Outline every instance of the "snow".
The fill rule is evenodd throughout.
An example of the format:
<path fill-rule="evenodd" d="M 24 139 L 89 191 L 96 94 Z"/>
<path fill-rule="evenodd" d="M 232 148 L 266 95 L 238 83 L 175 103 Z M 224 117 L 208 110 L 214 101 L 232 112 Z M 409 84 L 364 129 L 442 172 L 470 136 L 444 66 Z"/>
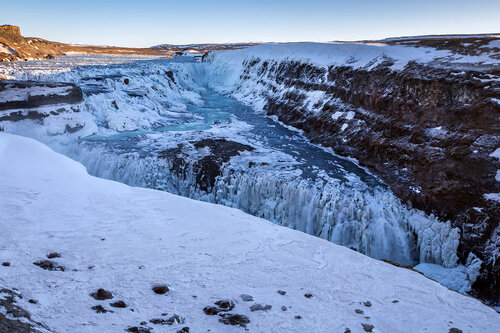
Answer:
<path fill-rule="evenodd" d="M 17 88 L 12 88 L 0 91 L 0 103 L 3 103 L 13 101 L 26 101 L 31 96 L 45 96 L 53 94 L 56 95 L 68 95 L 72 90 L 71 86 L 52 87 L 44 86 L 33 86 L 35 87 Z"/>
<path fill-rule="evenodd" d="M 493 152 L 489 155 L 492 157 L 494 157 L 500 160 L 500 147 L 498 148 Z"/>
<path fill-rule="evenodd" d="M 334 120 L 339 120 L 337 119 L 343 115 L 343 112 L 336 111 L 332 116 L 333 121 Z"/>
<path fill-rule="evenodd" d="M 428 277 L 440 283 L 450 289 L 458 291 L 462 293 L 470 292 L 472 283 L 474 282 L 477 276 L 477 270 L 472 270 L 462 265 L 459 265 L 453 268 L 446 268 L 439 265 L 427 263 L 421 263 L 413 268 Z"/>
<path fill-rule="evenodd" d="M 488 194 L 484 194 L 484 197 L 488 200 L 490 200 L 500 202 L 500 193 L 486 193 Z"/>
<path fill-rule="evenodd" d="M 454 38 L 458 39 L 463 38 L 475 38 L 496 37 L 500 37 L 500 34 L 480 34 L 474 35 L 468 34 L 464 34 L 462 35 L 430 35 L 414 36 L 394 37 L 388 38 L 381 40 L 386 42 L 395 41 L 414 40 L 425 39 L 446 38 Z"/>
<path fill-rule="evenodd" d="M 25 296 L 17 302 L 30 312 L 34 320 L 41 321 L 55 332 L 119 332 L 167 312 L 169 316 L 175 313 L 184 318 L 184 323 L 169 328 L 173 331 L 188 325 L 192 331 L 239 332 L 241 328 L 226 326 L 218 322 L 218 316 L 206 316 L 201 309 L 217 300 L 227 298 L 234 300 L 236 307 L 232 312 L 247 315 L 250 319 L 249 330 L 259 332 L 278 331 L 283 332 L 344 331 L 347 326 L 354 332 L 363 332 L 361 323 L 374 324 L 374 332 L 411 332 L 432 331 L 447 332 L 452 326 L 467 332 L 493 332 L 500 324 L 500 318 L 496 312 L 474 299 L 455 293 L 415 272 L 372 259 L 345 248 L 291 229 L 281 227 L 231 208 L 195 201 L 163 192 L 133 187 L 89 176 L 82 165 L 54 152 L 34 140 L 0 132 L 0 208 L 2 212 L 0 260 L 12 262 L 10 267 L 0 267 L 0 283 L 5 288 L 17 288 Z M 110 308 L 107 301 L 96 301 L 88 295 L 99 287 L 112 291 L 115 300 L 122 300 L 129 305 L 126 309 Z M 64 272 L 43 270 L 31 263 L 53 251 L 59 252 L 62 257 L 53 260 L 67 268 Z M 251 294 L 257 303 L 273 305 L 270 311 L 250 312 L 250 304 L 241 301 L 240 294 Z M 158 283 L 167 283 L 171 290 L 165 295 L 155 295 L 150 287 Z M 89 308 L 98 303 L 114 313 L 98 314 Z M 364 310 L 369 320 L 353 311 L 358 308 Z M 157 331 L 168 328 L 147 323 Z M 287 291 L 285 296 L 277 294 L 278 289 Z M 371 308 L 359 303 L 370 300 Z M 28 303 L 28 299 L 38 299 L 38 304 Z M 309 299 L 304 297 L 305 292 L 314 295 Z M 288 311 L 282 311 L 280 306 L 288 306 Z"/>
<path fill-rule="evenodd" d="M 202 96 L 207 86 L 222 91 L 227 88 L 241 101 L 247 102 L 260 111 L 266 100 L 258 95 L 260 87 L 250 80 L 247 85 L 227 86 L 233 76 L 238 75 L 242 66 L 224 67 L 224 61 L 206 64 L 183 61 L 181 57 L 171 60 L 128 63 L 127 57 L 72 56 L 73 61 L 63 57 L 50 62 L 54 67 L 47 69 L 41 63 L 27 68 L 7 68 L 9 73 L 17 78 L 77 83 L 84 89 L 98 82 L 105 92 L 86 95 L 83 103 L 74 107 L 80 112 L 69 112 L 45 118 L 42 125 L 27 121 L 1 123 L 5 131 L 32 137 L 83 163 L 91 174 L 131 185 L 165 190 L 176 194 L 236 208 L 284 226 L 311 234 L 356 250 L 378 259 L 387 259 L 403 265 L 413 265 L 419 262 L 429 262 L 452 268 L 457 266 L 458 230 L 432 216 L 406 207 L 387 189 L 377 187 L 373 190 L 359 179 L 359 173 L 342 171 L 342 181 L 317 170 L 318 181 L 305 180 L 302 176 L 303 170 L 297 167 L 304 161 L 278 149 L 273 149 L 260 139 L 249 135 L 252 126 L 233 117 L 216 124 L 202 121 L 190 111 L 193 106 L 207 107 Z M 220 137 L 254 146 L 256 150 L 250 154 L 244 153 L 231 159 L 216 182 L 212 193 L 201 192 L 194 183 L 193 165 L 196 160 L 190 159 L 185 179 L 175 174 L 175 167 L 157 156 L 157 151 L 176 147 L 178 143 L 188 144 L 207 137 Z M 98 142 L 100 138 L 135 138 L 140 141 L 140 146 L 121 150 L 85 142 L 85 137 L 90 135 Z M 307 98 L 310 112 L 326 102 L 321 94 L 310 94 Z M 347 120 L 354 118 L 354 112 L 346 110 L 337 116 Z M 249 162 L 260 164 L 268 163 L 268 167 L 248 169 Z M 66 127 L 84 126 L 74 134 L 67 133 Z M 60 106 L 38 108 L 46 114 L 52 109 L 57 110 Z M 176 84 L 165 76 L 165 71 L 172 71 Z M 98 66 L 86 65 L 107 63 L 116 65 Z M 193 157 L 204 153 L 193 151 Z M 232 58 L 232 51 L 227 51 L 227 57 Z M 150 154 L 151 147 L 156 147 L 156 152 Z M 129 78 L 129 84 L 124 84 L 124 78 Z M 218 107 L 210 106 L 218 113 Z"/>
<path fill-rule="evenodd" d="M 241 64 L 243 59 L 252 57 L 266 60 L 271 59 L 274 61 L 293 60 L 311 63 L 319 66 L 340 65 L 348 64 L 354 68 L 369 67 L 380 61 L 388 59 L 392 59 L 395 63 L 390 67 L 395 70 L 402 69 L 409 61 L 426 62 L 430 62 L 436 59 L 452 55 L 449 51 L 437 50 L 432 48 L 422 47 L 417 48 L 399 45 L 388 45 L 382 44 L 378 45 L 353 43 L 319 43 L 305 42 L 303 43 L 271 43 L 263 44 L 250 48 L 238 50 L 215 52 L 215 57 L 221 57 L 234 64 Z"/>
<path fill-rule="evenodd" d="M 17 57 L 18 56 L 17 52 L 8 46 L 1 43 L 0 44 L 0 53 L 3 53 L 10 54 Z"/>

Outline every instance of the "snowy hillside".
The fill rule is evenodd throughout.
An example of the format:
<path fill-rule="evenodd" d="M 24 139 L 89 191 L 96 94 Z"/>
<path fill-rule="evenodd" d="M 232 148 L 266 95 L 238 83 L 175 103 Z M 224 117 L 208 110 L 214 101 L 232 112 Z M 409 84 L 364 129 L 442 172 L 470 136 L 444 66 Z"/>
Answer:
<path fill-rule="evenodd" d="M 133 326 L 132 332 L 174 332 L 188 326 L 190 332 L 242 332 L 240 325 L 230 326 L 223 323 L 239 323 L 254 332 L 493 332 L 500 326 L 500 316 L 492 309 L 471 298 L 455 293 L 411 270 L 401 269 L 315 237 L 279 226 L 230 208 L 191 200 L 163 192 L 133 187 L 89 176 L 83 166 L 30 139 L 0 132 L 0 186 L 2 230 L 0 234 L 0 278 L 3 300 L 0 304 L 0 316 L 5 315 L 5 301 L 12 290 L 11 301 L 31 314 L 31 323 L 40 331 L 67 332 L 120 332 Z M 167 284 L 169 291 L 157 295 L 151 288 Z M 91 296 L 100 287 L 110 292 L 101 291 Z M 219 300 L 230 301 L 215 304 Z"/>

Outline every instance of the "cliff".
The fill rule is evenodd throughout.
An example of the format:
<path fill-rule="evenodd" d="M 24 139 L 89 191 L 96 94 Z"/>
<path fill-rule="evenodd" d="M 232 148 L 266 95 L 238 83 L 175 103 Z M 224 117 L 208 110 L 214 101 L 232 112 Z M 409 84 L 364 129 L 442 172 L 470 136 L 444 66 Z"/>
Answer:
<path fill-rule="evenodd" d="M 396 195 L 409 205 L 436 215 L 443 221 L 449 221 L 460 230 L 459 258 L 463 264 L 477 256 L 483 261 L 481 272 L 474 286 L 473 294 L 496 303 L 500 298 L 500 260 L 498 251 L 500 244 L 499 162 L 500 128 L 498 120 L 500 115 L 500 42 L 497 36 L 470 36 L 457 38 L 396 39 L 378 43 L 334 44 L 299 43 L 282 45 L 270 44 L 228 54 L 218 53 L 204 59 L 217 68 L 230 66 L 242 68 L 229 76 L 234 80 L 226 85 L 233 96 L 277 117 L 280 121 L 302 130 L 312 141 L 334 149 L 337 154 L 356 158 L 361 165 L 368 167 L 389 184 Z"/>
<path fill-rule="evenodd" d="M 21 35 L 19 27 L 10 25 L 0 26 L 0 62 L 22 60 L 45 59 L 50 59 L 57 55 L 64 55 L 65 44 L 48 41 L 40 38 L 26 38 Z"/>
<path fill-rule="evenodd" d="M 56 56 L 64 55 L 68 52 L 107 54 L 136 54 L 159 55 L 171 55 L 174 51 L 161 49 L 145 48 L 131 48 L 107 46 L 100 46 L 72 45 L 49 41 L 41 38 L 27 37 L 23 37 L 20 32 L 20 27 L 9 25 L 4 25 L 0 27 L 0 62 L 8 62 L 22 60 L 52 59 Z"/>

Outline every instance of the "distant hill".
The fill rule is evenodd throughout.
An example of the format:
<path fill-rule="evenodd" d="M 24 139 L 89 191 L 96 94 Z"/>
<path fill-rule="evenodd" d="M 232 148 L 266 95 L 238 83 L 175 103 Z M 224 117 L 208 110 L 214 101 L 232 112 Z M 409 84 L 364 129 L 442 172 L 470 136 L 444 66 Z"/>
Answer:
<path fill-rule="evenodd" d="M 105 46 L 73 45 L 50 41 L 41 38 L 23 37 L 18 26 L 8 25 L 2 25 L 0 28 L 0 62 L 7 62 L 21 60 L 51 59 L 57 56 L 64 55 L 69 52 L 94 53 L 117 54 L 136 54 L 159 55 L 163 55 L 170 56 L 173 52 L 169 50 L 148 48 L 133 48 Z"/>

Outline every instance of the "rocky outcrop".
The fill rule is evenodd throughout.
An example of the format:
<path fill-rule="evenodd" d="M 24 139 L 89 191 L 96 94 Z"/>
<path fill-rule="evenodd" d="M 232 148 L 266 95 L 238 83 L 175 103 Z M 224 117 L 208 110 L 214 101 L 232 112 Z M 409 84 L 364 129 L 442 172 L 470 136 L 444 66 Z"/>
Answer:
<path fill-rule="evenodd" d="M 0 122 L 7 121 L 18 121 L 27 119 L 38 120 L 45 118 L 51 115 L 57 115 L 69 110 L 76 111 L 71 105 L 83 101 L 83 93 L 79 86 L 69 83 L 30 81 L 16 81 L 4 80 L 0 82 Z M 67 125 L 66 130 L 71 133 L 78 130 Z M 54 107 L 47 109 L 38 107 L 52 105 Z"/>
<path fill-rule="evenodd" d="M 399 197 L 410 205 L 449 221 L 461 230 L 460 259 L 464 264 L 476 256 L 483 261 L 481 273 L 474 286 L 473 294 L 496 303 L 500 298 L 500 260 L 498 251 L 500 240 L 500 204 L 486 195 L 500 192 L 499 175 L 500 161 L 491 155 L 500 145 L 500 70 L 493 66 L 484 66 L 464 68 L 436 67 L 411 62 L 401 70 L 391 70 L 391 59 L 371 68 L 354 68 L 348 65 L 323 67 L 292 60 L 270 61 L 254 58 L 245 62 L 240 84 L 252 79 L 257 88 L 265 102 L 264 110 L 271 115 L 276 115 L 280 121 L 303 130 L 312 141 L 331 147 L 340 155 L 355 157 L 363 165 L 369 167 L 385 180 Z"/>
<path fill-rule="evenodd" d="M 0 110 L 4 110 L 26 108 L 33 108 L 45 105 L 60 104 L 72 104 L 80 102 L 83 100 L 82 90 L 77 85 L 70 83 L 50 82 L 4 80 L 0 82 Z"/>
<path fill-rule="evenodd" d="M 3 332 L 35 333 L 48 331 L 48 328 L 44 325 L 32 319 L 31 314 L 16 303 L 24 297 L 14 288 L 14 290 L 4 288 L 0 288 L 0 310 L 0 331 Z"/>
<path fill-rule="evenodd" d="M 196 150 L 208 150 L 210 154 L 200 157 L 193 165 L 193 171 L 196 178 L 196 185 L 201 191 L 210 192 L 213 188 L 217 177 L 222 174 L 223 164 L 228 162 L 230 158 L 239 154 L 244 151 L 252 151 L 255 149 L 251 146 L 221 138 L 217 139 L 208 138 L 191 143 Z M 185 177 L 187 169 L 189 166 L 183 151 L 183 144 L 179 144 L 177 148 L 173 148 L 159 152 L 159 157 L 168 160 L 172 165 L 172 170 L 181 177 Z"/>
<path fill-rule="evenodd" d="M 22 36 L 19 27 L 11 25 L 2 25 L 0 28 L 0 62 L 8 62 L 20 60 L 55 59 L 55 56 L 63 56 L 68 52 L 93 53 L 104 54 L 129 54 L 164 55 L 170 55 L 174 51 L 149 48 L 129 48 L 105 46 L 98 46 L 72 45 L 49 41 L 41 38 L 25 37 Z"/>
<path fill-rule="evenodd" d="M 0 27 L 0 62 L 6 62 L 18 60 L 49 59 L 51 59 L 59 55 L 64 55 L 65 44 L 48 41 L 40 38 L 26 38 L 21 35 L 19 27 L 10 25 L 4 25 Z"/>

